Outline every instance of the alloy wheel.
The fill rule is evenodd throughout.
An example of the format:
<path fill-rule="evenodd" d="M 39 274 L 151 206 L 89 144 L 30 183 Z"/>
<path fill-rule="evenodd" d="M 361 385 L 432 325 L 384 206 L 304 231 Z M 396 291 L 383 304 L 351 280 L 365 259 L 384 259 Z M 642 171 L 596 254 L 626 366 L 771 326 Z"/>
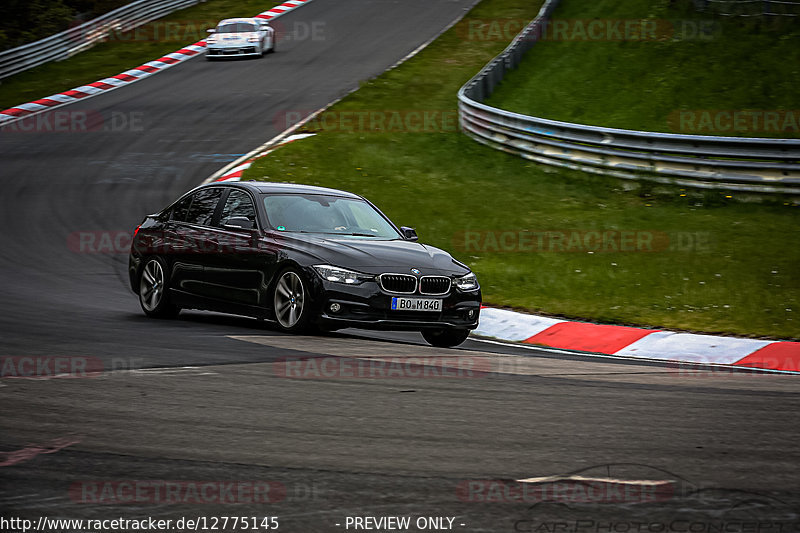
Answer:
<path fill-rule="evenodd" d="M 154 259 L 148 262 L 143 271 L 140 286 L 140 296 L 143 308 L 148 311 L 155 312 L 160 304 L 163 295 L 164 287 L 164 272 L 160 263 Z"/>
<path fill-rule="evenodd" d="M 295 327 L 301 319 L 303 313 L 305 298 L 303 283 L 299 276 L 294 271 L 287 271 L 281 277 L 276 286 L 274 299 L 276 320 L 284 328 L 289 329 Z"/>

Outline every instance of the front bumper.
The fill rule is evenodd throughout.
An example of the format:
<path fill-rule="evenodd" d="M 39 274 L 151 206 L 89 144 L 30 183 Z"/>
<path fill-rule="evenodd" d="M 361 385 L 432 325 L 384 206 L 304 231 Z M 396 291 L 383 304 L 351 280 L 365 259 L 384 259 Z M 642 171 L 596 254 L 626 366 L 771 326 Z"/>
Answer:
<path fill-rule="evenodd" d="M 358 285 L 348 285 L 317 279 L 318 287 L 318 321 L 323 324 L 331 325 L 341 328 L 350 326 L 368 329 L 407 330 L 440 329 L 445 328 L 474 330 L 478 325 L 481 301 L 481 291 L 461 292 L 454 288 L 445 296 L 410 295 L 398 295 L 384 292 L 375 281 L 364 282 Z M 396 296 L 422 298 L 434 298 L 443 300 L 441 312 L 415 311 L 397 311 L 391 309 L 391 299 Z M 338 311 L 332 311 L 330 306 L 335 303 L 340 305 Z"/>
<path fill-rule="evenodd" d="M 206 54 L 213 57 L 236 56 L 244 56 L 259 55 L 258 45 L 251 43 L 246 44 L 225 46 L 208 46 L 207 49 Z"/>

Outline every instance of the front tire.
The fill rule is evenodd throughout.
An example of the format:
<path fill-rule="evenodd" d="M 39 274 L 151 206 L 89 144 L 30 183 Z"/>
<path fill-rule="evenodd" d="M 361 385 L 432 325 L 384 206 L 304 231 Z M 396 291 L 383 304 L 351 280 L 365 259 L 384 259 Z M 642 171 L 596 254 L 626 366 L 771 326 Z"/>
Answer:
<path fill-rule="evenodd" d="M 466 329 L 440 329 L 436 330 L 424 330 L 421 332 L 424 339 L 433 346 L 443 348 L 449 348 L 457 346 L 463 343 L 468 338 L 470 331 Z"/>
<path fill-rule="evenodd" d="M 309 294 L 307 283 L 300 272 L 294 268 L 288 268 L 279 274 L 273 292 L 273 308 L 278 329 L 291 333 L 300 333 L 308 331 L 312 310 L 312 304 Z"/>
<path fill-rule="evenodd" d="M 139 301 L 143 311 L 147 316 L 157 318 L 174 318 L 180 312 L 180 308 L 171 303 L 169 292 L 169 270 L 165 261 L 157 257 L 148 259 L 141 272 L 139 280 Z"/>

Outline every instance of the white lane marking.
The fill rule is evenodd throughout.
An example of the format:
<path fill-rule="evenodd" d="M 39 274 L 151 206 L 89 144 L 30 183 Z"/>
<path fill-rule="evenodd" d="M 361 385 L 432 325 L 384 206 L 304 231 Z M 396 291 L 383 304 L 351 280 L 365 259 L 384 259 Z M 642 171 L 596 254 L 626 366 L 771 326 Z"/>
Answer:
<path fill-rule="evenodd" d="M 205 184 L 217 181 L 226 176 L 235 172 L 235 169 L 246 164 L 250 164 L 256 159 L 270 153 L 292 137 L 296 137 L 295 141 L 316 134 L 302 134 L 292 135 L 292 133 L 298 129 L 328 108 L 336 103 L 344 97 L 342 97 L 319 109 L 301 121 L 285 130 L 258 147 L 221 168 L 201 183 Z"/>
<path fill-rule="evenodd" d="M 567 481 L 602 483 L 625 485 L 670 485 L 676 482 L 673 480 L 643 480 L 625 479 L 606 477 L 591 477 L 575 475 L 571 476 L 555 476 L 535 477 L 515 480 L 521 483 L 547 483 Z"/>
<path fill-rule="evenodd" d="M 244 163 L 228 170 L 214 180 L 215 182 L 228 181 L 240 181 L 242 176 L 232 176 L 239 172 L 243 172 L 251 167 L 255 161 L 292 142 L 317 135 L 313 132 L 308 134 L 296 134 L 286 137 L 283 141 L 278 144 L 273 145 L 264 151 L 254 155 Z"/>
<path fill-rule="evenodd" d="M 127 370 L 121 372 L 126 372 L 134 374 L 155 375 L 191 375 L 195 376 L 206 375 L 217 375 L 217 372 L 209 371 L 196 367 L 167 367 L 163 368 L 148 368 Z"/>

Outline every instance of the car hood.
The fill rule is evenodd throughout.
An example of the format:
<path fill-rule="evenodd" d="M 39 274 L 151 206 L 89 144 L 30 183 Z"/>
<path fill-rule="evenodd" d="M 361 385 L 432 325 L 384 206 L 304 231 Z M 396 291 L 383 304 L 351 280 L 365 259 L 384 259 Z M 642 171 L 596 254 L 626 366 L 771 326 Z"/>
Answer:
<path fill-rule="evenodd" d="M 325 238 L 313 235 L 290 234 L 280 234 L 274 238 L 287 247 L 312 257 L 316 264 L 327 264 L 371 274 L 378 274 L 386 272 L 411 273 L 412 268 L 418 269 L 422 275 L 462 275 L 468 273 L 469 269 L 454 261 L 450 254 L 438 248 L 420 243 L 403 240 L 381 240 L 366 238 Z"/>
<path fill-rule="evenodd" d="M 245 41 L 251 37 L 258 37 L 258 34 L 254 32 L 249 32 L 247 33 L 221 33 L 215 34 L 217 38 L 217 42 L 225 41 L 229 42 L 234 41 Z"/>

